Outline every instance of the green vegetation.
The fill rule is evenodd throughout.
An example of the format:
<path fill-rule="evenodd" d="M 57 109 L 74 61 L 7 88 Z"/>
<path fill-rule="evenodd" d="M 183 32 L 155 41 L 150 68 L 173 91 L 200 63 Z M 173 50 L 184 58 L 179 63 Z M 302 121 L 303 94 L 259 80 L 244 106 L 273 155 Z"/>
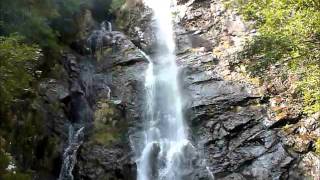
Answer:
<path fill-rule="evenodd" d="M 316 151 L 315 152 L 320 155 L 320 138 L 316 141 L 315 145 Z"/>
<path fill-rule="evenodd" d="M 246 20 L 250 20 L 254 21 L 259 33 L 248 45 L 244 54 L 247 60 L 247 64 L 253 76 L 258 76 L 265 77 L 268 68 L 275 65 L 282 69 L 282 75 L 286 77 L 289 74 L 296 76 L 298 80 L 295 83 L 303 98 L 304 110 L 305 114 L 311 114 L 320 111 L 320 1 L 316 0 L 232 0 L 227 2 L 228 6 L 233 6 L 237 7 Z"/>
<path fill-rule="evenodd" d="M 26 37 L 26 41 L 39 44 L 45 50 L 57 52 L 60 45 L 59 39 L 63 41 L 66 35 L 70 35 L 75 32 L 76 28 L 73 19 L 74 15 L 80 12 L 81 8 L 87 4 L 88 4 L 87 0 L 33 0 L 29 1 L 25 0 L 2 0 L 0 3 L 0 7 L 1 35 L 8 35 L 14 32 L 16 32 Z"/>
<path fill-rule="evenodd" d="M 23 153 L 21 157 L 33 157 L 28 151 L 32 149 L 20 146 L 22 141 L 26 141 L 29 137 L 30 133 L 35 135 L 34 131 L 30 131 L 25 134 L 20 134 L 20 138 L 16 139 L 12 137 L 15 133 L 14 126 L 14 122 L 17 118 L 19 112 L 11 110 L 12 106 L 18 107 L 17 105 L 20 98 L 27 98 L 33 91 L 32 84 L 36 78 L 35 75 L 35 71 L 41 56 L 42 55 L 39 46 L 32 44 L 27 44 L 22 41 L 24 41 L 23 37 L 16 35 L 12 35 L 7 37 L 0 36 L 0 93 L 1 105 L 0 114 L 2 118 L 0 125 L 0 137 L 1 141 L 0 158 L 0 178 L 7 179 L 31 179 L 26 177 L 28 176 L 20 173 L 14 174 L 6 173 L 5 169 L 7 168 L 12 159 L 10 155 L 6 150 L 9 149 L 9 143 L 19 144 L 19 147 Z M 21 127 L 20 131 L 27 131 L 30 125 L 35 126 L 32 122 L 25 122 L 27 126 Z M 31 142 L 24 142 L 25 146 Z M 27 156 L 26 153 L 29 153 Z"/>
<path fill-rule="evenodd" d="M 119 5 L 118 1 L 106 0 L 0 0 L 0 100 L 1 104 L 0 109 L 0 179 L 9 180 L 17 179 L 22 180 L 26 180 L 31 179 L 32 171 L 43 166 L 50 169 L 49 159 L 56 153 L 57 140 L 52 135 L 48 135 L 44 128 L 45 122 L 40 106 L 41 102 L 37 91 L 39 82 L 43 78 L 57 74 L 56 70 L 60 68 L 59 61 L 61 54 L 61 50 L 70 49 L 70 44 L 77 40 L 81 25 L 81 20 L 84 10 L 91 10 L 94 17 L 97 21 L 105 20 L 114 11 L 109 11 L 111 4 L 115 12 Z M 16 166 L 14 172 L 7 170 L 8 165 L 13 162 Z"/>
<path fill-rule="evenodd" d="M 31 176 L 27 174 L 21 173 L 9 173 L 3 176 L 3 180 L 32 180 Z"/>
<path fill-rule="evenodd" d="M 115 12 L 120 9 L 125 2 L 125 0 L 112 0 L 111 5 L 109 10 L 111 13 Z"/>
<path fill-rule="evenodd" d="M 15 97 L 17 97 L 25 91 L 30 90 L 30 86 L 31 82 L 35 79 L 35 69 L 41 56 L 41 52 L 40 48 L 36 45 L 30 45 L 23 43 L 23 38 L 20 36 L 15 35 L 7 37 L 0 36 L 0 91 L 0 98 L 2 103 L 1 110 L 2 112 L 13 102 Z"/>
<path fill-rule="evenodd" d="M 102 145 L 108 145 L 119 140 L 121 138 L 121 134 L 124 134 L 122 129 L 120 129 L 126 126 L 123 124 L 118 124 L 120 118 L 118 117 L 116 108 L 112 104 L 107 101 L 109 100 L 102 100 L 98 102 L 96 111 L 95 112 L 94 131 L 94 135 L 93 135 L 91 140 Z"/>
<path fill-rule="evenodd" d="M 6 173 L 6 169 L 10 163 L 11 159 L 9 155 L 9 154 L 6 153 L 4 149 L 5 147 L 3 145 L 4 141 L 1 142 L 0 153 L 0 176 Z"/>

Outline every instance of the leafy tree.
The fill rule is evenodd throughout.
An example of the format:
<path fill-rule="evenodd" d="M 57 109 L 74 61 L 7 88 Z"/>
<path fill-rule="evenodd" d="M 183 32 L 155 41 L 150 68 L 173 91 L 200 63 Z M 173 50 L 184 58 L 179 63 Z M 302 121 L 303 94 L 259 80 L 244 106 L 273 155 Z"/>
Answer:
<path fill-rule="evenodd" d="M 0 98 L 2 102 L 2 107 L 6 107 L 10 105 L 15 99 L 17 97 L 24 91 L 26 91 L 30 88 L 30 84 L 33 79 L 34 81 L 34 71 L 37 63 L 41 55 L 41 49 L 36 45 L 30 45 L 23 43 L 23 37 L 16 35 L 11 36 L 7 37 L 0 36 L 0 91 Z"/>
<path fill-rule="evenodd" d="M 46 77 L 57 62 L 60 55 L 60 50 L 69 46 L 74 41 L 79 29 L 78 19 L 84 9 L 89 9 L 93 12 L 93 16 L 99 21 L 105 20 L 112 12 L 108 10 L 112 7 L 117 8 L 120 6 L 116 0 L 0 0 L 0 99 L 1 103 L 0 108 L 0 179 L 10 180 L 17 179 L 32 179 L 29 173 L 25 174 L 21 172 L 26 172 L 31 169 L 37 169 L 54 153 L 55 137 L 49 137 L 44 131 L 42 114 L 38 111 L 40 102 L 36 89 L 39 80 L 37 75 L 42 74 L 42 77 Z M 11 173 L 6 170 L 8 164 L 13 161 L 17 164 L 16 174 Z M 38 144 L 46 144 L 43 150 L 43 157 L 36 153 Z M 41 68 L 41 72 L 36 70 Z M 5 143 L 1 142 L 5 139 Z M 39 163 L 39 158 L 42 163 Z"/>
<path fill-rule="evenodd" d="M 263 77 L 268 67 L 275 64 L 287 64 L 290 72 L 296 75 L 300 78 L 297 84 L 304 100 L 304 109 L 305 113 L 310 114 L 320 111 L 320 22 L 320 1 L 316 0 L 232 0 L 227 2 L 230 5 L 235 5 L 246 19 L 255 21 L 259 34 L 248 45 L 244 56 L 249 59 L 248 67 L 254 75 Z"/>
<path fill-rule="evenodd" d="M 8 35 L 16 32 L 26 37 L 26 40 L 30 42 L 35 42 L 46 48 L 54 48 L 57 46 L 57 42 L 55 40 L 55 32 L 50 28 L 48 19 L 53 18 L 58 16 L 58 13 L 52 1 L 50 0 L 42 0 L 44 1 L 36 0 L 31 1 L 23 0 L 2 0 L 0 3 L 0 21 L 2 21 L 1 31 L 2 35 Z"/>
<path fill-rule="evenodd" d="M 24 36 L 28 42 L 39 44 L 44 51 L 51 51 L 48 53 L 58 53 L 60 48 L 64 43 L 71 43 L 67 40 L 74 38 L 74 35 L 77 34 L 77 25 L 74 18 L 84 8 L 90 8 L 94 5 L 91 0 L 0 0 L 0 35 L 8 35 L 16 32 Z"/>

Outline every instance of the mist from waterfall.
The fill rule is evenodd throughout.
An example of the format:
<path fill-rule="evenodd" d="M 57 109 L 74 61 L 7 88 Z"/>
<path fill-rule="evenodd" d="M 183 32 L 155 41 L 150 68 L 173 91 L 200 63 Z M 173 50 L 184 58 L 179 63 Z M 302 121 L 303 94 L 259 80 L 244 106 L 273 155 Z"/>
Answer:
<path fill-rule="evenodd" d="M 178 68 L 176 64 L 174 35 L 173 28 L 171 7 L 172 3 L 171 0 L 144 0 L 145 5 L 153 10 L 155 24 L 154 28 L 157 39 L 157 47 L 156 52 L 152 59 L 148 57 L 149 61 L 149 66 L 146 72 L 145 82 L 147 106 L 145 110 L 145 129 L 143 133 L 143 147 L 140 153 L 140 156 L 137 161 L 138 175 L 138 180 L 177 180 L 188 179 L 192 171 L 192 165 L 191 158 L 185 157 L 187 152 L 194 148 L 189 142 L 187 138 L 186 126 L 183 119 L 181 97 L 178 80 Z"/>

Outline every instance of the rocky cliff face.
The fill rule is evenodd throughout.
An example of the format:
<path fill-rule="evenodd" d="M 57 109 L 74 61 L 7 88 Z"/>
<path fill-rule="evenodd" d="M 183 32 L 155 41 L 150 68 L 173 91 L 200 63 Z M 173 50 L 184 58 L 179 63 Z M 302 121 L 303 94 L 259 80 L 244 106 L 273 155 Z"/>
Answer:
<path fill-rule="evenodd" d="M 317 169 L 319 165 L 319 160 L 313 152 L 300 155 L 296 153 L 310 151 L 312 138 L 298 139 L 294 140 L 290 137 L 312 136 L 312 132 L 316 133 L 319 126 L 314 117 L 307 123 L 296 116 L 289 116 L 280 120 L 271 113 L 272 97 L 270 100 L 265 96 L 263 88 L 256 85 L 241 73 L 241 66 L 235 70 L 232 65 L 238 58 L 239 53 L 247 40 L 255 36 L 256 31 L 248 28 L 250 23 L 244 22 L 236 12 L 224 8 L 221 1 L 189 1 L 178 6 L 179 18 L 178 23 L 188 32 L 192 47 L 191 52 L 182 53 L 179 58 L 186 75 L 184 80 L 188 95 L 190 99 L 186 110 L 195 136 L 195 141 L 199 148 L 203 147 L 204 153 L 211 171 L 218 179 L 302 179 L 310 176 L 317 178 Z M 283 125 L 294 123 L 300 121 L 291 128 L 291 133 L 284 133 Z M 194 45 L 193 40 L 195 36 L 207 40 L 208 42 Z M 300 125 L 308 132 L 300 133 L 292 133 L 292 129 L 299 129 Z M 291 139 L 292 145 L 288 144 L 287 138 Z M 305 160 L 309 166 L 303 166 Z M 181 39 L 185 39 L 185 32 L 183 34 Z"/>
<path fill-rule="evenodd" d="M 57 137 L 59 144 L 55 147 L 60 155 L 56 159 L 55 171 L 59 172 L 59 164 L 63 162 L 61 155 L 66 147 L 68 135 L 71 125 L 75 130 L 84 127 L 84 141 L 79 148 L 77 158 L 77 162 L 73 172 L 75 179 L 135 179 L 135 165 L 132 159 L 132 151 L 130 147 L 129 136 L 139 128 L 144 100 L 144 74 L 147 63 L 147 61 L 140 51 L 123 33 L 115 31 L 110 32 L 102 28 L 93 32 L 83 39 L 79 40 L 77 47 L 78 52 L 74 51 L 66 52 L 63 59 L 61 61 L 62 65 L 57 73 L 60 80 L 52 79 L 45 81 L 41 84 L 43 99 L 48 99 L 43 108 L 47 118 L 48 128 L 52 130 L 48 133 Z M 48 177 L 39 176 L 39 179 Z M 53 105 L 55 109 L 50 108 Z"/>
<path fill-rule="evenodd" d="M 260 86 L 242 72 L 241 66 L 235 68 L 233 64 L 237 62 L 238 56 L 247 41 L 257 34 L 256 30 L 248 28 L 254 22 L 244 22 L 237 12 L 225 8 L 223 2 L 207 0 L 203 1 L 189 0 L 191 1 L 179 1 L 175 11 L 176 17 L 176 36 L 178 60 L 181 70 L 181 78 L 185 99 L 185 112 L 195 145 L 200 149 L 208 167 L 216 179 L 298 179 L 317 176 L 319 160 L 317 156 L 312 150 L 312 140 L 319 128 L 319 123 L 316 121 L 317 117 L 309 118 L 309 123 L 295 115 L 280 119 L 272 114 L 273 98 L 270 99 L 264 94 L 266 90 Z M 133 40 L 136 45 L 152 53 L 147 47 L 152 47 L 153 35 L 146 23 L 150 22 L 150 11 L 140 9 L 138 16 L 133 19 L 134 21 L 127 26 L 127 33 Z M 284 130 L 285 124 L 290 124 L 290 132 Z M 301 134 L 299 128 L 307 130 Z M 300 132 L 294 133 L 294 128 Z M 307 137 L 301 140 L 302 136 Z"/>
<path fill-rule="evenodd" d="M 202 166 L 206 166 L 216 179 L 302 179 L 317 173 L 318 158 L 312 150 L 312 140 L 303 137 L 320 136 L 318 117 L 301 120 L 296 117 L 279 120 L 270 114 L 270 100 L 264 96 L 264 90 L 242 73 L 241 67 L 236 68 L 232 66 L 247 40 L 255 36 L 256 31 L 248 28 L 250 23 L 244 22 L 236 12 L 225 9 L 222 2 L 218 0 L 196 0 L 184 1 L 180 0 L 175 10 L 175 25 L 177 48 L 177 60 L 181 70 L 181 80 L 183 87 L 185 117 L 189 126 L 194 146 L 198 148 Z M 40 87 L 44 101 L 43 108 L 49 130 L 59 140 L 56 147 L 56 171 L 59 172 L 60 157 L 66 144 L 70 124 L 76 128 L 85 127 L 84 143 L 79 148 L 76 166 L 73 172 L 75 179 L 97 180 L 108 179 L 136 179 L 136 168 L 130 143 L 137 140 L 136 134 L 142 127 L 142 119 L 144 103 L 144 73 L 148 62 L 139 49 L 152 55 L 155 38 L 152 29 L 152 11 L 140 5 L 130 10 L 129 15 L 119 18 L 130 18 L 122 26 L 123 33 L 115 31 L 109 32 L 104 29 L 82 33 L 80 40 L 75 43 L 74 50 L 65 53 L 57 79 L 50 79 L 42 83 Z M 209 179 L 205 171 L 199 171 L 198 179 Z M 293 125 L 284 132 L 283 127 L 288 122 Z"/>
<path fill-rule="evenodd" d="M 145 58 L 138 49 L 125 35 L 119 32 L 109 32 L 101 30 L 94 32 L 90 38 L 97 41 L 92 43 L 102 42 L 95 51 L 96 63 L 95 61 L 94 85 L 96 86 L 95 97 L 93 131 L 88 140 L 81 149 L 79 155 L 79 162 L 77 166 L 78 178 L 81 179 L 135 179 L 135 165 L 132 159 L 132 151 L 130 147 L 129 137 L 132 133 L 137 131 L 136 128 L 139 128 L 144 100 L 144 75 L 147 62 Z"/>
<path fill-rule="evenodd" d="M 188 115 L 188 119 L 198 148 L 203 150 L 204 157 L 210 170 L 217 179 L 285 179 L 288 174 L 287 171 L 290 164 L 294 159 L 287 152 L 281 142 L 281 138 L 278 133 L 267 125 L 268 118 L 264 104 L 262 99 L 253 87 L 246 83 L 235 81 L 233 76 L 238 76 L 232 73 L 229 69 L 228 63 L 241 48 L 245 41 L 245 37 L 250 37 L 251 33 L 247 30 L 245 25 L 237 15 L 223 8 L 221 2 L 202 1 L 181 5 L 181 9 L 185 9 L 185 15 L 180 16 L 180 24 L 189 34 L 191 41 L 192 49 L 179 55 L 179 59 L 185 72 L 184 80 L 189 101 L 186 111 Z M 207 40 L 205 44 L 201 42 L 194 41 L 193 39 Z"/>

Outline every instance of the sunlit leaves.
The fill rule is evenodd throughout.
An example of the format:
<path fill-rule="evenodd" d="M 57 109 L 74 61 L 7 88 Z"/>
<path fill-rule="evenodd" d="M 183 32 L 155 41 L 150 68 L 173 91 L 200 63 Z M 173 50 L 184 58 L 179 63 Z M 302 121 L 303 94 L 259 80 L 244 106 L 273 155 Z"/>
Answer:
<path fill-rule="evenodd" d="M 235 4 L 241 13 L 246 19 L 255 21 L 256 27 L 259 31 L 259 35 L 254 38 L 252 42 L 248 44 L 245 54 L 248 59 L 250 59 L 249 68 L 255 75 L 262 75 L 267 72 L 268 67 L 275 64 L 288 64 L 290 72 L 300 77 L 297 88 L 298 87 L 304 100 L 304 110 L 306 114 L 311 114 L 320 110 L 320 60 L 320 0 L 231 0 L 231 4 Z"/>
<path fill-rule="evenodd" d="M 320 112 L 320 64 L 317 64 L 313 65 L 308 65 L 302 69 L 306 70 L 302 74 L 307 78 L 302 78 L 302 80 L 298 83 L 298 87 L 302 90 L 304 98 L 305 109 L 304 107 L 304 109 L 306 113 Z"/>

